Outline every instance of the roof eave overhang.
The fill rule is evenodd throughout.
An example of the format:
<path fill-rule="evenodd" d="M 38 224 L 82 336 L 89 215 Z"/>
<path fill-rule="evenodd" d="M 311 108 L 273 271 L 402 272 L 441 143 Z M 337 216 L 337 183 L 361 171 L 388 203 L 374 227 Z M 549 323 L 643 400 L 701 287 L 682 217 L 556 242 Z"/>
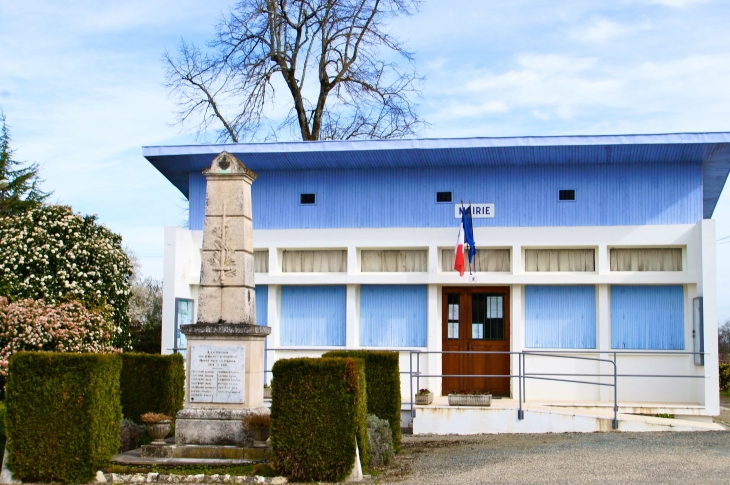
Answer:
<path fill-rule="evenodd" d="M 667 134 L 477 138 L 331 141 L 235 144 L 216 144 L 143 147 L 143 156 L 187 197 L 189 173 L 209 166 L 213 158 L 224 150 L 236 155 L 254 171 L 269 170 L 413 168 L 430 168 L 444 166 L 474 166 L 561 163 L 701 163 L 703 168 L 703 188 L 704 218 L 711 218 L 730 171 L 730 132 L 715 133 L 683 133 Z"/>

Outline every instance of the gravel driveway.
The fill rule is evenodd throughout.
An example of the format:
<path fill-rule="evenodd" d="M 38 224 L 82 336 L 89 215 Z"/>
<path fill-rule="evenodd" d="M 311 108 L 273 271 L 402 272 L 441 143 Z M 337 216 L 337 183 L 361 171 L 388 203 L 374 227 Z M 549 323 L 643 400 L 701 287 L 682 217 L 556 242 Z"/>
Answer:
<path fill-rule="evenodd" d="M 495 435 L 463 436 L 404 436 L 404 452 L 398 455 L 388 471 L 375 480 L 381 483 L 422 484 L 670 484 L 730 484 L 730 432 L 679 432 L 625 433 L 609 432 L 585 434 Z"/>

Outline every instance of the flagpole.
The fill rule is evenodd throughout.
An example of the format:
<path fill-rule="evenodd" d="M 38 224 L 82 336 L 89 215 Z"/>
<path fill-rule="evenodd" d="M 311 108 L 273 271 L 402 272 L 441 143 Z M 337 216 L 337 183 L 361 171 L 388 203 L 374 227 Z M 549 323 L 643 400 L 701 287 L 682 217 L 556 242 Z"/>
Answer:
<path fill-rule="evenodd" d="M 470 259 L 472 258 L 470 258 L 468 259 L 469 263 L 470 277 L 473 273 L 472 272 L 472 264 L 476 264 Z M 470 199 L 469 201 L 469 206 L 470 212 L 471 214 L 472 203 Z M 471 251 L 471 244 L 469 244 L 469 254 Z"/>
<path fill-rule="evenodd" d="M 463 223 L 465 216 L 466 212 L 465 211 L 463 198 L 461 201 L 461 205 L 462 227 L 466 226 Z M 469 262 L 467 258 L 469 268 L 469 273 L 471 277 L 472 274 L 471 262 L 470 260 Z M 465 250 L 468 245 L 465 240 Z M 471 201 L 469 201 L 469 207 L 471 207 Z"/>

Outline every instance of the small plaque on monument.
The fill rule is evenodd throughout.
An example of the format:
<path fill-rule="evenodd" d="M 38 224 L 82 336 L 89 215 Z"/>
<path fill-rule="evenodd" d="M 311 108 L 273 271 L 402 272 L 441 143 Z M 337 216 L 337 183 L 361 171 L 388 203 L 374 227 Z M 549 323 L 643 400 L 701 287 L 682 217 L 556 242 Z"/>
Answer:
<path fill-rule="evenodd" d="M 190 356 L 190 382 L 189 401 L 196 403 L 244 403 L 245 353 L 245 346 L 212 346 L 196 345 L 191 347 Z"/>

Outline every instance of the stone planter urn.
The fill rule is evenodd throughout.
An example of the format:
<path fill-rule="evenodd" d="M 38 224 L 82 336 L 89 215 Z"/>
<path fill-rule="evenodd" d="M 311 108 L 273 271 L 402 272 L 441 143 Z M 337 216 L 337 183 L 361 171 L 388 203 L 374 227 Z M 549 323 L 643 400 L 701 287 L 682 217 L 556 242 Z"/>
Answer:
<path fill-rule="evenodd" d="M 254 447 L 265 447 L 267 446 L 266 442 L 270 435 L 270 428 L 257 428 L 248 430 L 249 434 L 250 434 L 254 441 Z"/>
<path fill-rule="evenodd" d="M 271 387 L 267 386 L 265 386 L 263 391 L 263 395 L 264 399 L 271 399 Z"/>
<path fill-rule="evenodd" d="M 165 439 L 170 432 L 171 428 L 171 423 L 170 419 L 165 421 L 160 421 L 155 423 L 147 424 L 147 431 L 149 435 L 152 440 L 151 444 L 158 445 L 165 445 Z"/>
<path fill-rule="evenodd" d="M 478 395 L 468 394 L 448 394 L 448 401 L 450 406 L 491 406 L 491 394 Z"/>
<path fill-rule="evenodd" d="M 428 405 L 432 403 L 434 398 L 433 397 L 433 392 L 430 392 L 426 393 L 419 393 L 415 395 L 415 404 L 418 405 Z"/>

